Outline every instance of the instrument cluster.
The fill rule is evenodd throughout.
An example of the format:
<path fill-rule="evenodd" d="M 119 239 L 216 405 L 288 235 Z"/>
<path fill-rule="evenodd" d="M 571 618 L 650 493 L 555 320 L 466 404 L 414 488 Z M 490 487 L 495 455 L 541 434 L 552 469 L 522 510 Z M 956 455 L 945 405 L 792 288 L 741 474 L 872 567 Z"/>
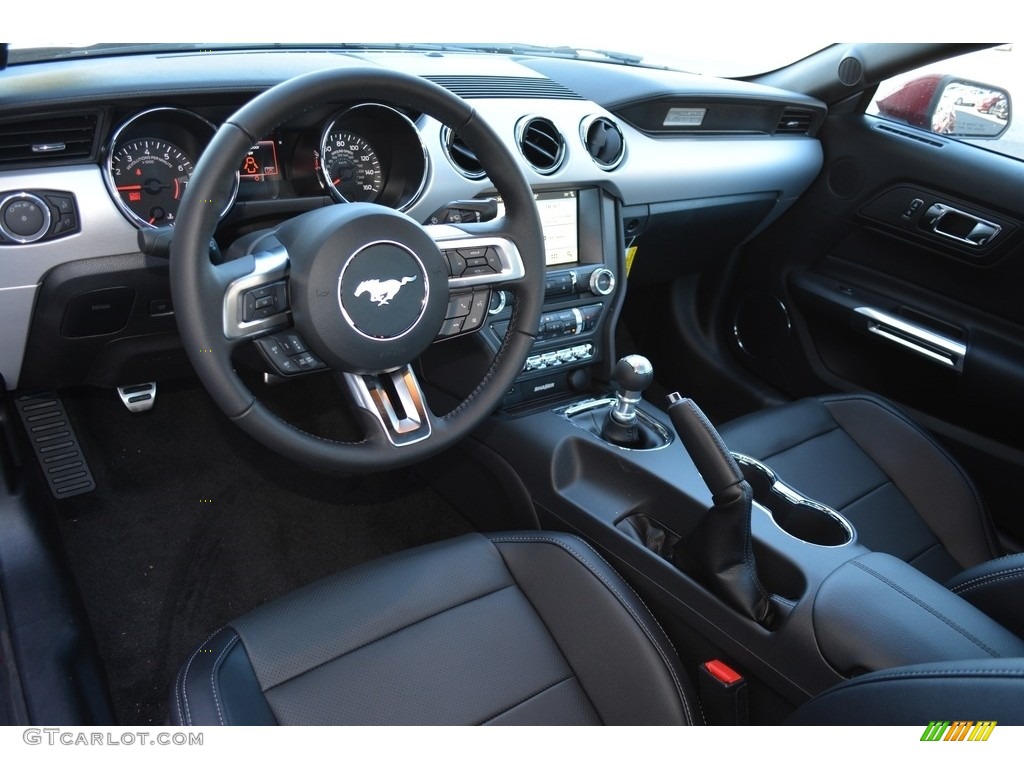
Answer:
<path fill-rule="evenodd" d="M 329 195 L 336 202 L 370 202 L 405 211 L 419 196 L 427 179 L 428 155 L 412 117 L 383 104 L 363 103 L 348 106 L 308 125 L 282 127 L 257 142 L 240 162 L 236 181 L 223 203 L 222 217 L 229 214 L 236 202 L 273 201 Z M 162 105 L 135 113 L 117 126 L 105 148 L 103 170 L 106 187 L 120 211 L 138 228 L 174 225 L 181 199 L 200 158 L 216 132 L 216 124 L 193 110 Z"/>

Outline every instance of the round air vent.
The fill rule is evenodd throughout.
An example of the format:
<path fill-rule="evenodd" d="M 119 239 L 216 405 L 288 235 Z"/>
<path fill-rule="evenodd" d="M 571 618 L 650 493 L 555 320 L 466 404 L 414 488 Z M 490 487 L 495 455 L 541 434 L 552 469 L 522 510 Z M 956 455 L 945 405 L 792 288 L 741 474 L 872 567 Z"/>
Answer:
<path fill-rule="evenodd" d="M 591 116 L 584 119 L 580 127 L 581 137 L 588 153 L 599 168 L 608 171 L 617 167 L 623 160 L 625 153 L 625 144 L 622 132 L 618 125 L 609 118 L 601 116 Z"/>
<path fill-rule="evenodd" d="M 565 140 L 552 121 L 541 117 L 528 117 L 521 120 L 517 132 L 519 147 L 524 157 L 537 172 L 546 175 L 558 170 L 565 156 Z"/>
<path fill-rule="evenodd" d="M 449 161 L 463 176 L 472 179 L 479 179 L 485 176 L 485 172 L 475 153 L 463 140 L 458 134 L 446 125 L 442 130 L 441 139 L 442 146 Z"/>

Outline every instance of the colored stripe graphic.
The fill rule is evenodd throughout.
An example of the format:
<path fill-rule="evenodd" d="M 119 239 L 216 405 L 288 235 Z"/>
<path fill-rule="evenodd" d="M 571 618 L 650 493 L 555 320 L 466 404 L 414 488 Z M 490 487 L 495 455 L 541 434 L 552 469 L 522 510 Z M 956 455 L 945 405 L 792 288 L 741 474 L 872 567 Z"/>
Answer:
<path fill-rule="evenodd" d="M 982 721 L 977 723 L 968 738 L 968 740 L 975 741 L 987 741 L 996 726 L 996 721 Z"/>
<path fill-rule="evenodd" d="M 988 741 L 998 721 L 953 721 L 930 721 L 920 739 L 922 741 Z"/>

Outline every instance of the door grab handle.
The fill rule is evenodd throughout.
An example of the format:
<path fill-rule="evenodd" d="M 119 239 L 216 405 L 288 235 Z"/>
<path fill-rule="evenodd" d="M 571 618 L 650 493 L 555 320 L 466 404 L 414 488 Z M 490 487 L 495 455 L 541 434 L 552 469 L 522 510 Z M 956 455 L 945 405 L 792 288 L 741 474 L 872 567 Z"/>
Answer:
<path fill-rule="evenodd" d="M 958 372 L 962 372 L 968 345 L 959 341 L 893 315 L 870 307 L 858 307 L 853 311 L 867 320 L 867 331 L 899 345 L 930 360 L 938 362 L 953 369 Z"/>

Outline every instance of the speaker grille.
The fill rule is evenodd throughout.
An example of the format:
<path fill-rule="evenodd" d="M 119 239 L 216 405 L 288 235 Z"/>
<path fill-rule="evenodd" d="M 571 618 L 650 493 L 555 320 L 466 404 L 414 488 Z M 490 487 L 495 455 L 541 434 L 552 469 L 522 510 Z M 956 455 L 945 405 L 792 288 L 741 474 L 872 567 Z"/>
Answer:
<path fill-rule="evenodd" d="M 839 80 L 843 85 L 850 86 L 856 85 L 860 82 L 863 75 L 863 66 L 859 59 L 847 56 L 839 63 L 838 74 Z"/>

